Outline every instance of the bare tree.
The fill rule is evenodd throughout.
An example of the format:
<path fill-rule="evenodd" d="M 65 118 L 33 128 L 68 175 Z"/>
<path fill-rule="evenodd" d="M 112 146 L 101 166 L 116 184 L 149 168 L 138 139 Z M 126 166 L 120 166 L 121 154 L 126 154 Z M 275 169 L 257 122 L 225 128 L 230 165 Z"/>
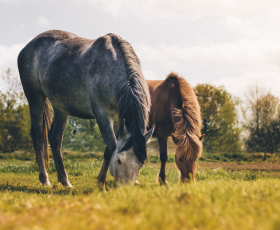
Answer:
<path fill-rule="evenodd" d="M 247 100 L 247 105 L 246 112 L 244 112 L 245 123 L 245 127 L 249 133 L 246 143 L 247 150 L 253 152 L 264 152 L 264 160 L 266 160 L 266 153 L 270 153 L 272 154 L 280 149 L 280 130 L 279 132 L 280 124 L 280 103 L 279 98 L 273 95 L 267 90 L 262 86 L 257 83 L 248 87 Z"/>

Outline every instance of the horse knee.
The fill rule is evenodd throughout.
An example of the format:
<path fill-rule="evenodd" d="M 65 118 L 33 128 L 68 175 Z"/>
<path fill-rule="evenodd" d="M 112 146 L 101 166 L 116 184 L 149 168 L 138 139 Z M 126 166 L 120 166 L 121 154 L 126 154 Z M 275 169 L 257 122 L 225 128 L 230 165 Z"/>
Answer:
<path fill-rule="evenodd" d="M 161 154 L 160 157 L 160 161 L 163 162 L 167 162 L 168 156 L 167 154 Z"/>
<path fill-rule="evenodd" d="M 32 139 L 36 139 L 38 136 L 38 129 L 37 131 L 36 126 L 35 128 L 33 124 L 31 127 L 30 135 L 31 134 Z"/>
<path fill-rule="evenodd" d="M 59 144 L 59 140 L 60 140 L 59 136 L 52 134 L 54 133 L 50 131 L 48 135 L 49 141 L 50 144 L 52 148 L 57 146 Z"/>
<path fill-rule="evenodd" d="M 114 151 L 115 151 L 116 147 L 116 145 L 112 145 L 114 146 L 106 146 L 104 153 L 104 159 L 106 160 L 110 160 L 112 156 Z"/>

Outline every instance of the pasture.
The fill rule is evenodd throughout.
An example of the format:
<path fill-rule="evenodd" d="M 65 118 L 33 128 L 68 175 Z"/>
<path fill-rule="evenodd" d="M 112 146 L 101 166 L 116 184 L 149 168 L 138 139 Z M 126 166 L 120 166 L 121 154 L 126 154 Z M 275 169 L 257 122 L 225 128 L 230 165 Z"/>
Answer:
<path fill-rule="evenodd" d="M 167 178 L 169 182 L 169 187 L 157 185 L 155 179 L 160 167 L 154 156 L 150 156 L 150 161 L 142 169 L 139 179 L 140 185 L 120 187 L 116 189 L 113 186 L 113 178 L 109 173 L 106 185 L 107 193 L 99 192 L 97 188 L 97 177 L 102 162 L 99 155 L 84 154 L 84 158 L 79 154 L 65 154 L 65 166 L 74 189 L 65 188 L 57 183 L 57 177 L 55 167 L 52 159 L 49 172 L 50 180 L 54 188 L 42 187 L 38 179 L 38 170 L 31 155 L 26 154 L 12 154 L 8 157 L 0 156 L 0 198 L 0 229 L 107 229 L 255 229 L 280 229 L 280 171 L 248 171 L 244 170 L 238 171 L 215 168 L 207 168 L 204 162 L 198 162 L 196 178 L 197 184 L 177 184 L 178 174 L 174 163 L 167 163 Z"/>

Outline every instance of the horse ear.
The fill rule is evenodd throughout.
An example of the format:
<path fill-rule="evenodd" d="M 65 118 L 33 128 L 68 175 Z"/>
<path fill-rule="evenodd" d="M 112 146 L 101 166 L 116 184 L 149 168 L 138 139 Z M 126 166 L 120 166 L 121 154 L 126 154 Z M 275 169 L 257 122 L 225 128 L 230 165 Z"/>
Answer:
<path fill-rule="evenodd" d="M 173 140 L 173 141 L 177 146 L 178 142 L 178 141 L 174 134 L 172 132 L 171 136 Z"/>
<path fill-rule="evenodd" d="M 131 136 L 129 136 L 125 141 L 124 145 L 117 151 L 120 153 L 126 151 L 132 147 L 133 147 L 133 142 L 134 138 Z"/>
<path fill-rule="evenodd" d="M 204 133 L 203 135 L 202 135 L 199 137 L 200 141 L 202 140 L 205 135 Z"/>
<path fill-rule="evenodd" d="M 125 120 L 125 118 L 122 123 L 121 121 L 120 125 L 123 127 L 120 127 L 122 134 L 121 132 L 121 136 L 124 140 L 125 139 L 129 136 L 129 134 L 125 125 Z"/>
<path fill-rule="evenodd" d="M 147 132 L 144 136 L 144 137 L 146 141 L 147 142 L 152 135 L 154 131 L 155 127 L 155 125 L 153 125 L 151 129 L 148 131 Z"/>

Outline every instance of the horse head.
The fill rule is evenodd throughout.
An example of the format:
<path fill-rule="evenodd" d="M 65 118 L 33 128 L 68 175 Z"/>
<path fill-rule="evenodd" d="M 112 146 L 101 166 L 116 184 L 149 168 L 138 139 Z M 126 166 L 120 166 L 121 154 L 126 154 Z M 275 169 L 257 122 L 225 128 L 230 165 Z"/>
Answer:
<path fill-rule="evenodd" d="M 174 142 L 177 146 L 175 157 L 175 161 L 178 169 L 179 169 L 180 173 L 180 178 L 178 179 L 182 182 L 188 182 L 192 181 L 195 185 L 196 184 L 195 179 L 195 167 L 196 159 L 192 159 L 184 157 L 188 154 L 182 154 L 182 149 L 184 148 L 180 148 L 180 144 L 178 139 L 173 135 L 172 134 L 172 138 Z M 202 135 L 198 137 L 200 141 L 202 140 L 205 135 L 204 133 L 203 135 Z M 192 151 L 199 151 L 200 148 L 193 148 Z M 189 148 L 186 148 L 188 149 L 184 151 L 189 151 Z M 187 146 L 188 147 L 190 146 L 191 145 Z M 179 145 L 179 149 L 178 147 Z"/>
<path fill-rule="evenodd" d="M 139 159 L 135 152 L 135 145 L 134 141 L 139 141 L 135 135 L 128 132 L 124 124 L 124 126 L 122 130 L 122 134 L 118 135 L 117 147 L 114 152 L 110 162 L 110 170 L 111 174 L 114 178 L 115 183 L 127 184 L 131 183 L 134 184 L 139 176 L 141 167 L 144 165 L 144 162 Z M 146 144 L 148 140 L 152 135 L 154 130 L 154 125 L 146 134 L 142 135 L 141 139 L 143 139 L 146 149 Z"/>

